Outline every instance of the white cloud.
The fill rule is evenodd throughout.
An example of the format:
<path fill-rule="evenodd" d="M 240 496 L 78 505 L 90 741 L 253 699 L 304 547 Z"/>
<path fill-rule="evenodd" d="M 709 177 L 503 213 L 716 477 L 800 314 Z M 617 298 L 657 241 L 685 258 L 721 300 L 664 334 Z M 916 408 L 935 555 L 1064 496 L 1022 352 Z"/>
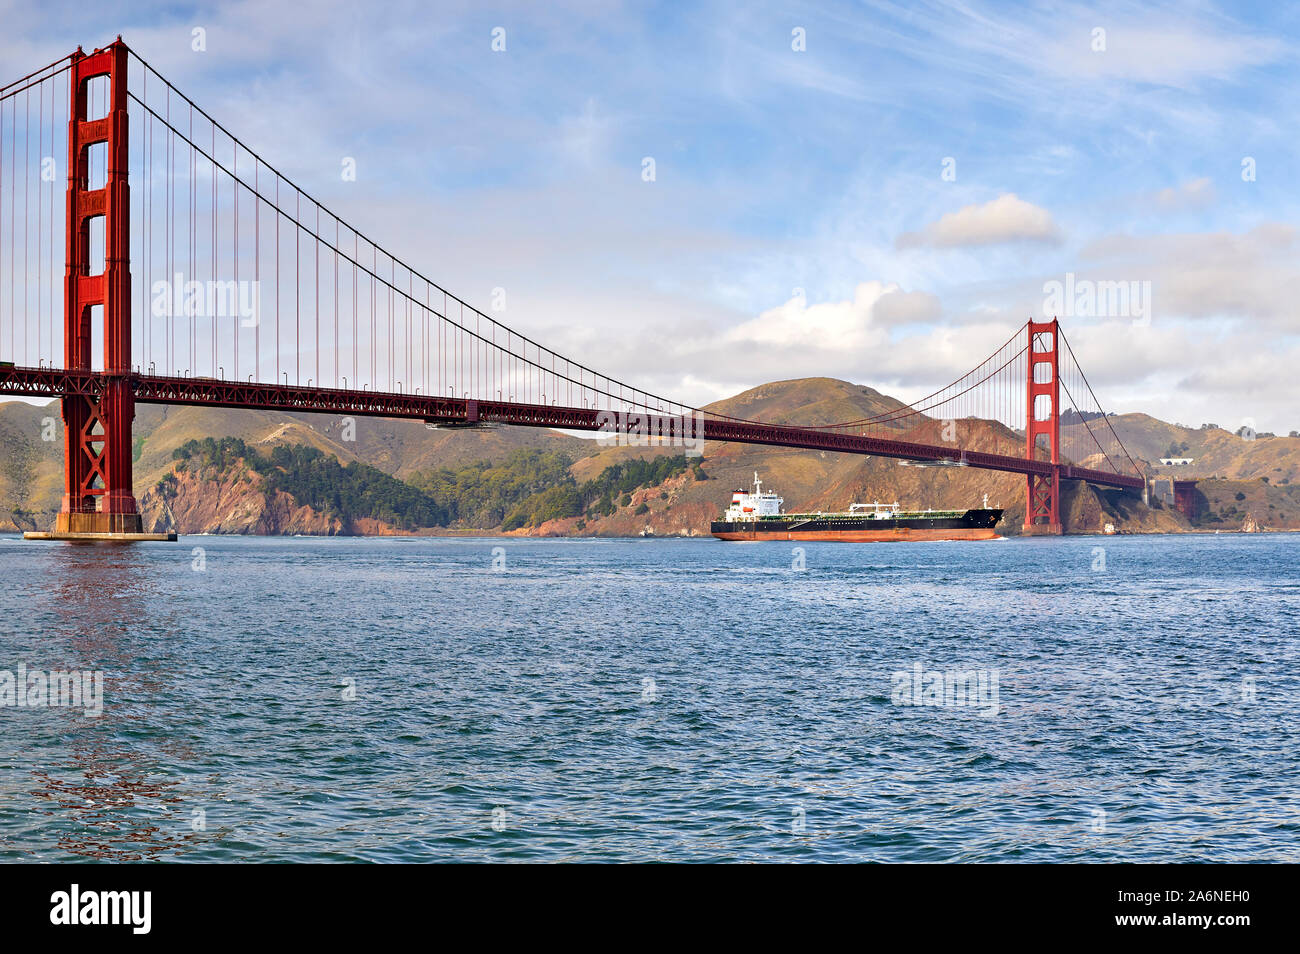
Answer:
<path fill-rule="evenodd" d="M 927 292 L 908 292 L 896 288 L 887 292 L 879 298 L 873 310 L 873 319 L 880 325 L 893 327 L 920 324 L 935 321 L 942 317 L 943 311 L 939 298 Z"/>
<path fill-rule="evenodd" d="M 1180 5 L 1171 9 L 1133 3 L 1128 9 L 1099 10 L 1092 4 L 1050 4 L 1035 9 L 1003 4 L 982 4 L 965 0 L 940 0 L 941 9 L 922 19 L 911 18 L 909 27 L 921 25 L 945 52 L 945 62 L 956 61 L 978 75 L 988 75 L 995 84 L 1009 84 L 1014 76 L 1029 93 L 1041 88 L 1044 80 L 1067 80 L 1073 87 L 1091 83 L 1117 86 L 1143 84 L 1188 90 L 1208 80 L 1230 81 L 1249 69 L 1277 62 L 1289 55 L 1288 43 L 1275 36 L 1249 30 L 1207 7 Z M 1098 30 L 1104 31 L 1104 49 L 1099 42 Z"/>
<path fill-rule="evenodd" d="M 1300 299 L 1300 268 L 1293 257 L 1299 235 L 1295 227 L 1281 223 L 1265 223 L 1242 233 L 1219 232 L 1164 235 L 1114 235 L 1092 242 L 1081 251 L 1081 257 L 1100 263 L 1093 276 L 1151 281 L 1153 292 L 1153 321 L 1208 318 L 1253 321 L 1257 330 L 1265 326 L 1294 333 L 1299 327 L 1296 302 Z"/>
<path fill-rule="evenodd" d="M 1104 24 L 1109 18 L 1094 15 L 1097 27 L 1057 36 L 1041 59 L 1062 72 L 1075 76 L 1106 78 L 1185 88 L 1202 79 L 1225 80 L 1245 69 L 1274 61 L 1284 50 L 1284 45 L 1277 38 L 1230 32 L 1209 23 L 1181 26 L 1170 23 L 1133 24 L 1121 21 Z M 1092 29 L 1105 28 L 1105 50 L 1093 50 Z"/>
<path fill-rule="evenodd" d="M 1248 327 L 1233 330 L 1175 320 L 1155 320 L 1148 328 L 1121 321 L 1077 321 L 1064 328 L 1071 347 L 1107 409 L 1121 412 L 1141 411 L 1164 420 L 1195 425 L 1206 421 L 1234 427 L 1249 416 L 1260 429 L 1285 433 L 1300 426 L 1300 416 L 1281 382 L 1288 381 L 1300 357 L 1300 345 L 1277 341 Z"/>
<path fill-rule="evenodd" d="M 1021 199 L 1013 193 L 1006 193 L 986 203 L 966 206 L 959 210 L 945 215 L 919 232 L 910 232 L 900 235 L 896 243 L 899 248 L 923 246 L 946 248 L 988 245 L 1019 241 L 1058 242 L 1061 234 L 1047 210 Z"/>
<path fill-rule="evenodd" d="M 896 284 L 870 280 L 857 285 L 853 299 L 809 305 L 803 297 L 793 297 L 778 307 L 766 310 L 756 318 L 731 329 L 726 336 L 730 342 L 790 347 L 794 346 L 839 353 L 860 351 L 865 348 L 884 344 L 890 327 L 932 320 L 942 312 L 937 299 L 928 293 L 904 291 Z"/>
<path fill-rule="evenodd" d="M 1214 202 L 1216 192 L 1209 177 L 1201 177 L 1179 185 L 1159 190 L 1149 197 L 1151 204 L 1161 211 L 1172 212 L 1203 208 Z"/>

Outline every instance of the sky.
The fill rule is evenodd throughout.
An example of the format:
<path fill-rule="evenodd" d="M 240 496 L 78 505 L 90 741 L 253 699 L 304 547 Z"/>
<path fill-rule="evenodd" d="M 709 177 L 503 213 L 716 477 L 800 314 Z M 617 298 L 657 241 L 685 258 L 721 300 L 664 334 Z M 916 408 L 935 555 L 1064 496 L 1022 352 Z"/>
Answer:
<path fill-rule="evenodd" d="M 529 3 L 37 3 L 0 0 L 0 72 L 13 79 L 76 48 L 101 46 L 116 35 L 300 186 L 456 294 L 487 311 L 494 289 L 505 289 L 505 323 L 565 355 L 648 390 L 698 405 L 773 380 L 820 375 L 852 380 L 909 400 L 931 392 L 978 364 L 1029 318 L 1057 317 L 1105 409 L 1283 433 L 1300 429 L 1292 372 L 1300 363 L 1297 314 L 1300 139 L 1294 132 L 1300 7 L 1288 4 L 1126 3 Z"/>

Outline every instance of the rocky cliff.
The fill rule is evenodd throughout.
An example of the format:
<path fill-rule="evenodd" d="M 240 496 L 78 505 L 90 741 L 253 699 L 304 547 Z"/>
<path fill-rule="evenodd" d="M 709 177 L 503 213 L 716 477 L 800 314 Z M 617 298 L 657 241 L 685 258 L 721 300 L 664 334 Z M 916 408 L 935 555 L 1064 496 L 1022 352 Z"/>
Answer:
<path fill-rule="evenodd" d="M 346 521 L 301 504 L 285 491 L 268 489 L 263 476 L 245 467 L 178 471 L 145 492 L 138 499 L 145 531 L 171 531 L 188 534 L 318 535 L 390 535 L 406 532 L 386 522 L 368 518 Z"/>

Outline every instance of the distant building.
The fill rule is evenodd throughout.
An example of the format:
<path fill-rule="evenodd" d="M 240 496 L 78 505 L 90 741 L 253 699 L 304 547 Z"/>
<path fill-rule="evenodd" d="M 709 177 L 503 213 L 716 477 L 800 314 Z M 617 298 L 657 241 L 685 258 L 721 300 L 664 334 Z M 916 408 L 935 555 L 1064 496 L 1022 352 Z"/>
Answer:
<path fill-rule="evenodd" d="M 1194 458 L 1172 457 L 1168 457 L 1159 459 L 1159 464 L 1166 466 L 1187 466 L 1193 464 Z"/>

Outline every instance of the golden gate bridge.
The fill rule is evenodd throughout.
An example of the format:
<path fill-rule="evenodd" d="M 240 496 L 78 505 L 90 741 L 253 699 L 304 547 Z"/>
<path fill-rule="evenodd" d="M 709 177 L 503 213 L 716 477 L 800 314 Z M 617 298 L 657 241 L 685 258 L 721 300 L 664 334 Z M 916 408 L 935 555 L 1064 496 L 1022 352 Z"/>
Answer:
<path fill-rule="evenodd" d="M 1076 480 L 1135 491 L 1144 488 L 1144 475 L 1113 429 L 1056 320 L 1027 321 L 1005 344 L 961 378 L 915 402 L 869 417 L 832 423 L 748 420 L 677 402 L 616 380 L 508 328 L 406 263 L 303 191 L 127 47 L 120 39 L 87 55 L 82 49 L 0 88 L 0 394 L 60 399 L 65 433 L 65 491 L 53 536 L 68 539 L 129 539 L 143 530 L 132 487 L 132 422 L 136 402 L 340 413 L 418 419 L 440 426 L 513 425 L 784 446 L 888 457 L 929 465 L 969 466 L 1026 475 L 1028 532 L 1060 533 L 1060 481 Z"/>

